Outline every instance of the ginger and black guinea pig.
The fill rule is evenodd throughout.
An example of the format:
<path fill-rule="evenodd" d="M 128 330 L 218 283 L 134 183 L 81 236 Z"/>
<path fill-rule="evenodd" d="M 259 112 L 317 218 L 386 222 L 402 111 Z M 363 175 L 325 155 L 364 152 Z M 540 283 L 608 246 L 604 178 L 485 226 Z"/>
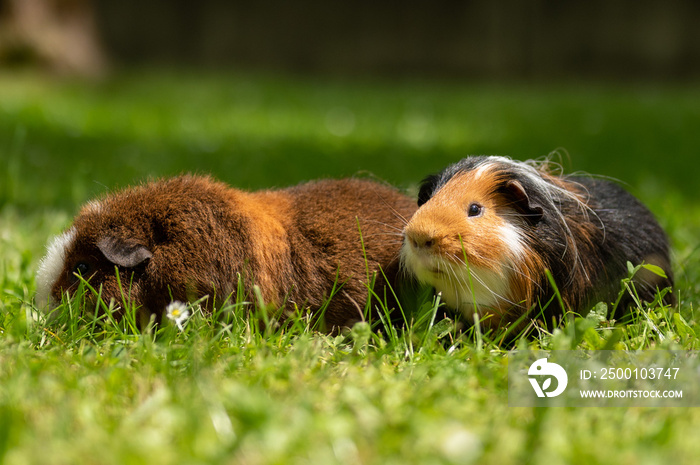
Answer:
<path fill-rule="evenodd" d="M 629 275 L 627 263 L 656 265 L 665 272 L 666 278 L 643 269 L 635 277 L 634 284 L 641 300 L 653 301 L 656 291 L 673 285 L 667 236 L 649 210 L 630 194 L 614 183 L 590 177 L 554 175 L 546 163 L 515 161 L 505 157 L 479 156 L 467 158 L 424 180 L 419 192 L 418 209 L 405 228 L 401 264 L 420 281 L 433 286 L 447 306 L 473 321 L 475 312 L 487 328 L 506 326 L 527 315 L 526 322 L 541 316 L 547 325 L 563 313 L 545 271 L 550 271 L 565 307 L 584 315 L 598 301 L 615 302 L 621 287 L 621 280 Z M 665 303 L 675 304 L 673 293 L 666 293 Z"/>
<path fill-rule="evenodd" d="M 374 279 L 375 293 L 384 297 L 385 275 L 392 285 L 398 273 L 402 228 L 416 209 L 414 200 L 385 185 L 367 180 L 351 179 L 316 181 L 285 189 L 250 192 L 235 189 L 207 177 L 186 175 L 126 189 L 85 205 L 67 231 L 53 240 L 37 274 L 37 304 L 54 308 L 61 302 L 63 293 L 70 294 L 79 284 L 78 274 L 87 279 L 93 288 L 101 290 L 102 300 L 122 305 L 122 289 L 142 315 L 156 314 L 158 319 L 172 300 L 189 301 L 209 295 L 207 307 L 232 296 L 234 301 L 240 274 L 243 278 L 247 301 L 254 301 L 253 285 L 258 285 L 265 303 L 288 309 L 308 309 L 314 316 L 331 296 L 324 314 L 326 329 L 330 331 L 360 321 L 369 297 L 368 282 Z M 122 286 L 120 291 L 115 268 Z"/>

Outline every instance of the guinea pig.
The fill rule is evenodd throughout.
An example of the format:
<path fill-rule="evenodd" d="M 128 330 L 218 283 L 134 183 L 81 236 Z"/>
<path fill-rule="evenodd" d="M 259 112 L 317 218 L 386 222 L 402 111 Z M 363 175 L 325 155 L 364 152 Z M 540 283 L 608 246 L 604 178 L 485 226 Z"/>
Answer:
<path fill-rule="evenodd" d="M 37 304 L 54 308 L 60 303 L 63 295 L 77 289 L 79 275 L 87 279 L 95 289 L 101 288 L 102 300 L 122 305 L 122 290 L 139 310 L 139 316 L 156 314 L 158 319 L 172 300 L 189 301 L 208 296 L 207 305 L 210 309 L 215 300 L 235 297 L 240 275 L 244 278 L 245 300 L 254 301 L 253 286 L 258 285 L 265 303 L 290 310 L 296 306 L 316 316 L 330 297 L 323 316 L 327 331 L 339 329 L 363 318 L 371 282 L 378 296 L 393 295 L 383 287 L 394 282 L 398 272 L 401 230 L 416 208 L 414 200 L 383 184 L 361 179 L 322 180 L 284 189 L 248 192 L 231 188 L 208 177 L 186 175 L 152 182 L 123 190 L 88 203 L 82 208 L 69 229 L 52 241 L 37 273 Z"/>
<path fill-rule="evenodd" d="M 476 313 L 486 328 L 506 326 L 520 320 L 521 325 L 530 317 L 543 316 L 547 325 L 569 309 L 584 315 L 597 302 L 615 302 L 621 289 L 621 279 L 628 276 L 627 262 L 660 266 L 666 274 L 665 278 L 643 269 L 636 276 L 634 282 L 640 299 L 653 301 L 657 289 L 673 286 L 667 236 L 648 209 L 615 183 L 591 177 L 556 175 L 547 162 L 519 162 L 506 157 L 476 156 L 467 158 L 424 180 L 420 188 L 418 199 L 419 208 L 404 229 L 404 242 L 401 253 L 402 265 L 421 282 L 433 286 L 448 307 L 459 312 L 471 322 Z M 562 309 L 545 270 L 551 273 L 565 308 Z M 673 293 L 666 293 L 666 303 L 675 304 Z"/>

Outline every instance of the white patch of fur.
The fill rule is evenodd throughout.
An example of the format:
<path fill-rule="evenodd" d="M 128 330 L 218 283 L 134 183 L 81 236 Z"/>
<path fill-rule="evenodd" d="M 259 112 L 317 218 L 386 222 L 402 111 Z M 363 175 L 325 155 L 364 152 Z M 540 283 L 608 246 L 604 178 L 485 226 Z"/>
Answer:
<path fill-rule="evenodd" d="M 66 252 L 73 242 L 75 238 L 75 230 L 71 229 L 66 232 L 53 238 L 47 248 L 47 253 L 40 263 L 36 278 L 37 287 L 36 304 L 40 309 L 47 310 L 56 305 L 51 295 L 51 290 L 65 268 L 65 264 Z"/>
<path fill-rule="evenodd" d="M 473 174 L 474 178 L 474 179 L 478 179 L 493 166 L 493 164 L 488 162 L 484 162 L 476 167 Z M 492 158 L 500 158 L 498 157 L 489 157 L 489 161 Z"/>
<path fill-rule="evenodd" d="M 474 313 L 478 313 L 482 316 L 489 310 L 500 308 L 504 303 L 513 304 L 507 297 L 510 291 L 508 286 L 509 280 L 506 273 L 472 267 L 468 270 L 466 266 L 461 264 L 445 264 L 445 267 L 451 267 L 453 271 L 449 272 L 446 276 L 440 275 L 441 279 L 435 284 L 435 288 L 442 292 L 443 299 L 447 305 L 460 311 L 471 321 Z"/>
<path fill-rule="evenodd" d="M 521 234 L 515 226 L 509 223 L 507 223 L 499 228 L 499 236 L 510 252 L 511 256 L 519 260 L 523 258 L 526 252 L 521 239 Z"/>
<path fill-rule="evenodd" d="M 501 308 L 505 302 L 508 306 L 516 304 L 507 300 L 510 293 L 509 284 L 510 269 L 505 266 L 501 272 L 473 267 L 468 268 L 465 264 L 452 262 L 436 255 L 416 251 L 405 241 L 401 251 L 401 264 L 421 282 L 431 286 L 442 295 L 442 301 L 452 308 L 461 312 L 471 321 L 476 310 L 481 316 L 490 310 Z"/>

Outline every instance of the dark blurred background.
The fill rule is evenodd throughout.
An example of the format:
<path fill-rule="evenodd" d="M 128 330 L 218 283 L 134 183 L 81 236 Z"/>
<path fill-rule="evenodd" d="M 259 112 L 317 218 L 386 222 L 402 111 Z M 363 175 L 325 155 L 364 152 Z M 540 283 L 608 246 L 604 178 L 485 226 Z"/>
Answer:
<path fill-rule="evenodd" d="M 290 185 L 314 178 L 351 176 L 366 172 L 410 190 L 426 175 L 470 154 L 499 154 L 521 159 L 539 158 L 557 150 L 567 172 L 581 171 L 619 178 L 644 200 L 671 203 L 671 192 L 679 191 L 687 199 L 700 199 L 697 183 L 700 147 L 700 1 L 591 0 L 584 2 L 532 0 L 417 1 L 209 0 L 0 0 L 0 167 L 0 204 L 31 206 L 60 205 L 69 209 L 100 193 L 153 176 L 167 176 L 186 171 L 207 172 L 246 190 Z"/>
<path fill-rule="evenodd" d="M 40 63 L 61 73 L 102 74 L 110 63 L 114 68 L 134 65 L 250 69 L 310 73 L 374 76 L 411 75 L 415 76 L 493 79 L 558 79 L 575 78 L 651 80 L 688 80 L 700 76 L 700 2 L 689 0 L 644 1 L 634 0 L 591 0 L 583 2 L 546 0 L 481 0 L 465 1 L 431 0 L 335 1 L 303 0 L 287 1 L 175 0 L 0 0 L 0 60 L 6 64 Z"/>

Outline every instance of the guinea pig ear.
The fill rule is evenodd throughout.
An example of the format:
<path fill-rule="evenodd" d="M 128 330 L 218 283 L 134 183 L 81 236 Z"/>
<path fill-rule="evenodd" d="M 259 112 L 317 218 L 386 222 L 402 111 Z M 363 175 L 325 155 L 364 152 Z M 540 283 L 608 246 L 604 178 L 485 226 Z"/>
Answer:
<path fill-rule="evenodd" d="M 143 245 L 136 243 L 130 243 L 118 238 L 107 236 L 101 239 L 97 242 L 97 246 L 106 258 L 111 262 L 119 266 L 130 268 L 137 266 L 152 257 L 152 253 Z"/>
<path fill-rule="evenodd" d="M 525 188 L 518 180 L 512 179 L 506 182 L 504 186 L 504 190 L 506 194 L 513 202 L 517 210 L 519 210 L 531 224 L 535 224 L 542 220 L 544 213 L 542 206 L 532 201 Z"/>
<path fill-rule="evenodd" d="M 418 195 L 417 203 L 419 207 L 426 203 L 433 195 L 438 183 L 440 177 L 438 174 L 434 174 L 428 176 L 421 181 L 421 183 Z"/>

